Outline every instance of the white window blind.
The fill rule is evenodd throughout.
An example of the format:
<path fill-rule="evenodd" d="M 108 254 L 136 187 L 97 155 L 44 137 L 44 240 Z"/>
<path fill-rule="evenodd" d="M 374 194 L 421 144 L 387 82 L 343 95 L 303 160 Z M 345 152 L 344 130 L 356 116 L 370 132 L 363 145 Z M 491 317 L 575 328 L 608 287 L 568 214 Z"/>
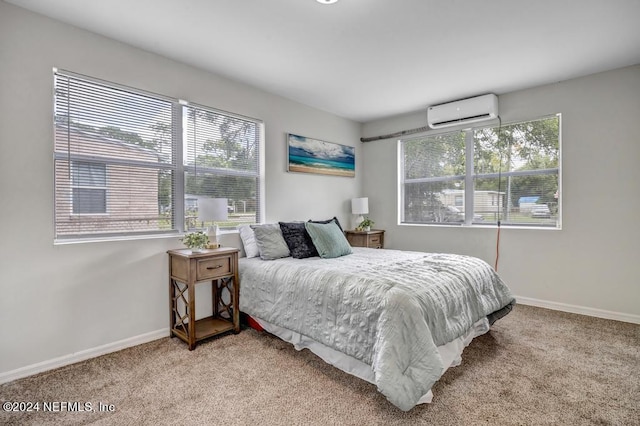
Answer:
<path fill-rule="evenodd" d="M 422 138 L 416 138 L 405 141 L 402 145 L 403 149 L 404 189 L 404 222 L 411 223 L 431 222 L 435 223 L 443 222 L 460 223 L 458 215 L 450 213 L 458 211 L 455 207 L 455 197 L 448 203 L 442 201 L 442 195 L 451 191 L 464 191 L 465 163 L 465 141 L 463 133 L 457 132 Z"/>
<path fill-rule="evenodd" d="M 183 160 L 185 175 L 185 228 L 190 229 L 211 226 L 213 221 L 198 221 L 198 201 L 208 198 L 226 199 L 228 215 L 227 220 L 215 221 L 222 229 L 236 226 L 241 223 L 257 223 L 260 203 L 259 196 L 260 192 L 259 151 L 261 137 L 261 124 L 256 121 L 203 107 L 188 105 L 183 107 L 183 114 L 185 126 L 185 138 Z"/>
<path fill-rule="evenodd" d="M 232 227 L 240 223 L 259 223 L 260 154 L 261 122 L 210 109 L 185 105 L 177 100 L 56 69 L 54 73 L 54 102 L 55 240 L 67 240 L 181 232 L 197 226 L 198 200 L 204 197 L 228 199 L 229 218 L 222 225 Z"/>
<path fill-rule="evenodd" d="M 400 177 L 401 189 L 401 223 L 442 223 L 454 225 L 495 224 L 500 221 L 501 225 L 524 226 L 560 227 L 560 124 L 559 115 L 548 118 L 496 127 L 475 129 L 419 137 L 400 141 L 401 169 Z"/>
<path fill-rule="evenodd" d="M 505 125 L 498 128 L 486 128 L 473 131 L 474 167 L 473 173 L 475 194 L 474 199 L 474 214 L 493 224 L 500 220 L 502 225 L 525 226 L 560 227 L 560 119 L 558 115 L 549 118 Z"/>

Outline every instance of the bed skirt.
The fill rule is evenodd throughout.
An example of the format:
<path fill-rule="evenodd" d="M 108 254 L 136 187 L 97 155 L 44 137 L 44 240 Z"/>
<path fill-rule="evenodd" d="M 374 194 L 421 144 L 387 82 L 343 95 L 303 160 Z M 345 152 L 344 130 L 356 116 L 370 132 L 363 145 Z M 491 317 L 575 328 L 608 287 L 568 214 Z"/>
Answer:
<path fill-rule="evenodd" d="M 308 349 L 327 363 L 345 372 L 375 385 L 375 375 L 371 366 L 357 359 L 329 347 L 296 332 L 270 323 L 261 319 L 247 315 L 247 321 L 249 326 L 259 331 L 266 331 L 293 345 L 296 350 Z M 462 336 L 437 348 L 444 366 L 443 374 L 448 368 L 460 365 L 463 350 L 476 337 L 486 333 L 490 328 L 489 320 L 485 317 L 477 322 Z M 430 390 L 421 397 L 417 404 L 431 403 L 434 394 Z"/>

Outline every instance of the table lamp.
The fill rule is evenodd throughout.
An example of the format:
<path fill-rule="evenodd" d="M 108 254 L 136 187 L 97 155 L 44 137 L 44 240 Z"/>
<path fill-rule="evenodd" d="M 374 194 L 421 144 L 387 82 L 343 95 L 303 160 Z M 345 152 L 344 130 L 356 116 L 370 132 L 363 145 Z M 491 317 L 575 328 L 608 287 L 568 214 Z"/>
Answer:
<path fill-rule="evenodd" d="M 216 221 L 226 221 L 228 218 L 228 202 L 227 198 L 200 198 L 198 201 L 198 220 L 204 224 L 206 222 L 211 222 L 211 225 L 206 227 L 206 232 L 209 237 L 210 245 L 215 248 L 219 247 L 218 241 L 219 229 Z"/>
<path fill-rule="evenodd" d="M 351 206 L 352 214 L 355 216 L 353 228 L 356 228 L 364 219 L 363 215 L 369 213 L 368 204 L 368 200 L 367 196 L 362 198 L 355 198 L 351 200 Z"/>

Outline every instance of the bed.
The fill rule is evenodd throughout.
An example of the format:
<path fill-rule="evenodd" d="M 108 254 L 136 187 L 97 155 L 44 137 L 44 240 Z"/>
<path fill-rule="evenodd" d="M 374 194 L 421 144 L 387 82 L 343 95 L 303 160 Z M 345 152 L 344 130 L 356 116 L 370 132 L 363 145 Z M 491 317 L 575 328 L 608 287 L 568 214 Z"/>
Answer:
<path fill-rule="evenodd" d="M 507 286 L 486 262 L 470 256 L 352 247 L 347 254 L 329 258 L 317 256 L 298 258 L 287 256 L 265 260 L 258 257 L 240 258 L 240 309 L 269 332 L 295 345 L 297 349 L 308 348 L 327 362 L 349 373 L 375 384 L 377 388 L 392 404 L 406 411 L 421 403 L 430 402 L 432 386 L 449 367 L 460 363 L 462 350 L 475 337 L 488 331 L 491 324 L 509 312 L 515 301 Z"/>

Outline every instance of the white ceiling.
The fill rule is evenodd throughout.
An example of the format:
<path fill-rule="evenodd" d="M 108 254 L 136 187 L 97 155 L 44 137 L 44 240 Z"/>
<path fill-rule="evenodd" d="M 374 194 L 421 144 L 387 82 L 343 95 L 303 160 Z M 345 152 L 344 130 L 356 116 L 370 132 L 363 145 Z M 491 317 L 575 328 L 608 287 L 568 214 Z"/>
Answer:
<path fill-rule="evenodd" d="M 6 0 L 5 1 L 131 45 L 225 76 L 302 103 L 360 122 L 417 110 L 429 105 L 490 92 L 498 94 L 640 63 L 640 0 L 340 0 L 330 6 L 312 0 Z"/>

